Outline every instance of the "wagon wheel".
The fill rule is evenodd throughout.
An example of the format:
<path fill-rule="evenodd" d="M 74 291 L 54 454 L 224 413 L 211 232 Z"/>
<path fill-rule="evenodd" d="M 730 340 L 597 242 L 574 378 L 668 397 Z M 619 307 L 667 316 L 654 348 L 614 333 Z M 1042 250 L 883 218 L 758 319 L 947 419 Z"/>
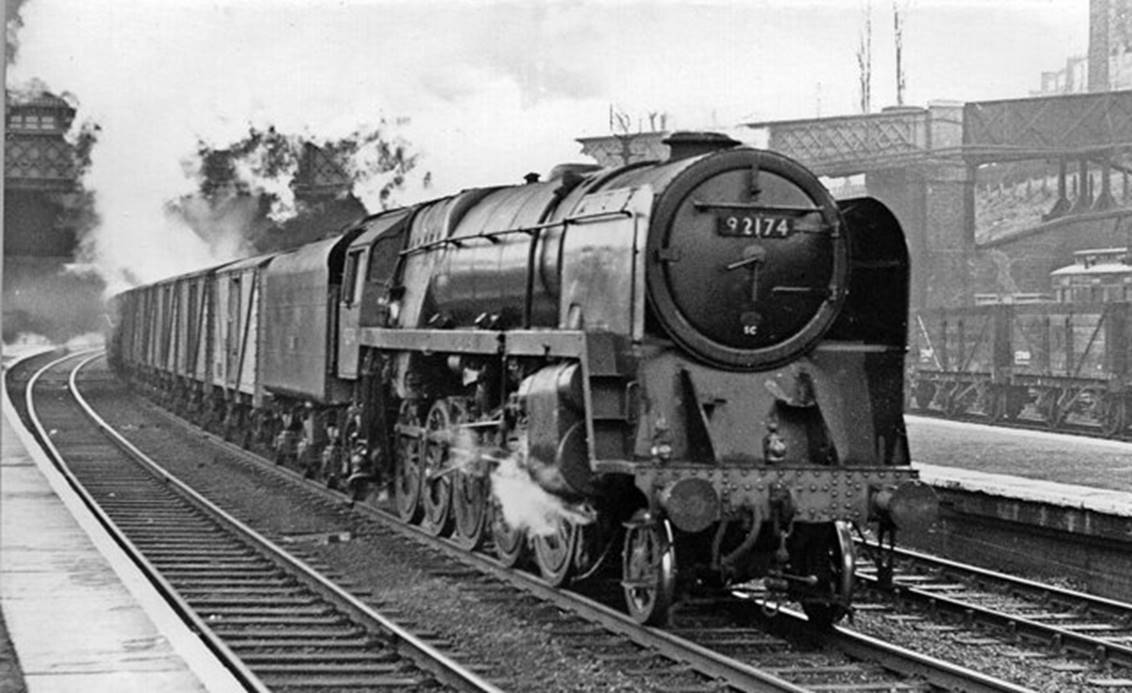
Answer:
<path fill-rule="evenodd" d="M 505 567 L 514 567 L 526 562 L 528 558 L 528 545 L 525 529 L 516 528 L 507 523 L 498 501 L 493 495 L 489 500 L 489 520 L 495 555 Z"/>
<path fill-rule="evenodd" d="M 418 523 L 422 515 L 421 492 L 424 475 L 422 449 L 422 440 L 419 436 L 408 431 L 398 431 L 394 464 L 394 494 L 398 514 L 402 520 L 412 524 Z M 398 417 L 398 426 L 417 430 L 419 433 L 420 421 L 416 401 L 404 401 Z"/>
<path fill-rule="evenodd" d="M 1042 407 L 1043 414 L 1045 415 L 1046 425 L 1053 429 L 1060 428 L 1064 420 L 1064 416 L 1059 406 L 1060 395 L 1060 391 L 1054 389 L 1048 396 Z"/>
<path fill-rule="evenodd" d="M 221 436 L 225 441 L 234 442 L 239 426 L 237 411 L 237 406 L 233 403 L 229 403 L 224 406 L 223 412 L 220 418 L 220 424 Z"/>
<path fill-rule="evenodd" d="M 816 590 L 823 593 L 819 599 L 802 599 L 802 606 L 811 623 L 820 628 L 827 628 L 843 618 L 848 612 L 852 597 L 856 557 L 850 522 L 836 521 L 829 541 L 821 543 L 810 557 L 814 562 L 810 567 L 819 579 Z"/>
<path fill-rule="evenodd" d="M 994 387 L 989 385 L 981 385 L 976 390 L 972 398 L 972 405 L 980 414 L 992 420 L 995 416 L 997 396 Z"/>
<path fill-rule="evenodd" d="M 1003 389 L 997 389 L 992 396 L 990 408 L 988 414 L 991 420 L 997 422 L 1007 419 L 1007 395 L 1004 387 Z"/>
<path fill-rule="evenodd" d="M 276 436 L 278 432 L 276 427 L 277 421 L 275 417 L 269 412 L 265 410 L 256 410 L 253 420 L 253 427 L 254 431 L 253 440 L 253 445 L 262 445 L 270 448 L 273 444 Z"/>
<path fill-rule="evenodd" d="M 939 404 L 941 412 L 948 417 L 954 417 L 958 411 L 958 398 L 956 394 L 958 387 L 957 383 L 946 383 L 940 386 L 939 395 Z"/>
<path fill-rule="evenodd" d="M 909 408 L 919 411 L 925 411 L 929 409 L 936 392 L 936 388 L 934 384 L 929 381 L 923 380 L 916 382 L 910 389 L 914 405 Z"/>
<path fill-rule="evenodd" d="M 965 416 L 970 412 L 968 411 L 977 400 L 977 392 L 973 396 L 971 388 L 960 383 L 955 386 L 948 400 L 947 415 L 952 418 L 960 418 Z"/>
<path fill-rule="evenodd" d="M 1025 389 L 1012 386 L 1007 386 L 1002 388 L 1001 393 L 1001 417 L 1003 420 L 1014 421 L 1018 419 L 1026 405 L 1027 401 L 1027 393 Z"/>
<path fill-rule="evenodd" d="M 628 612 L 633 619 L 639 623 L 660 626 L 666 625 L 669 618 L 669 611 L 674 599 L 676 566 L 671 527 L 667 520 L 647 522 L 643 520 L 643 511 L 639 511 L 627 526 L 624 543 L 622 584 Z"/>
<path fill-rule="evenodd" d="M 534 535 L 533 540 L 536 563 L 543 578 L 552 585 L 556 587 L 567 583 L 573 572 L 575 554 L 579 533 L 577 525 L 561 517 L 554 521 L 553 531 L 547 533 Z"/>
<path fill-rule="evenodd" d="M 250 450 L 253 446 L 255 426 L 253 420 L 254 414 L 248 410 L 241 410 L 240 425 L 240 432 L 238 436 L 238 443 L 242 449 Z"/>
<path fill-rule="evenodd" d="M 422 450 L 422 468 L 424 472 L 421 494 L 424 516 L 421 525 L 427 532 L 436 536 L 448 536 L 453 527 L 452 517 L 453 475 L 451 468 L 455 461 L 451 454 L 452 440 L 457 424 L 465 419 L 464 407 L 456 401 L 442 399 L 433 404 L 427 415 Z"/>
<path fill-rule="evenodd" d="M 490 477 L 485 466 L 477 459 L 454 473 L 452 507 L 455 523 L 454 537 L 457 544 L 469 550 L 477 550 L 482 547 L 487 535 L 489 508 L 491 493 Z M 498 439 L 498 433 L 488 433 L 479 444 L 496 448 L 492 443 Z"/>
<path fill-rule="evenodd" d="M 1127 419 L 1127 403 L 1122 395 L 1117 395 L 1107 394 L 1104 399 L 1103 421 L 1102 422 L 1105 435 L 1109 437 L 1115 437 L 1123 431 L 1126 425 Z"/>

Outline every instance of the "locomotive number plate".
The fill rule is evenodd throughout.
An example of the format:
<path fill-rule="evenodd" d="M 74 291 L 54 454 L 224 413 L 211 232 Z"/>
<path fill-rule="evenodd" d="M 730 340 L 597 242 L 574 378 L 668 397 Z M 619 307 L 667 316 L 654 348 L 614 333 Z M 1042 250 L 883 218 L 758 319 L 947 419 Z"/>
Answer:
<path fill-rule="evenodd" d="M 785 238 L 793 233 L 795 229 L 795 219 L 787 216 L 771 216 L 759 214 L 739 214 L 731 212 L 717 212 L 717 231 L 720 235 L 729 236 L 764 238 Z"/>

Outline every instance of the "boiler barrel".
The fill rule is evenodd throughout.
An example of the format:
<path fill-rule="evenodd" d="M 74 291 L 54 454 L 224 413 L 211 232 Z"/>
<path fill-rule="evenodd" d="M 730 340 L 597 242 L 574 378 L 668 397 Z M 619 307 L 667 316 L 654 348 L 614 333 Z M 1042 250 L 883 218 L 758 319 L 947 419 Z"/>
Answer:
<path fill-rule="evenodd" d="M 557 275 L 559 271 L 561 230 L 543 225 L 559 199 L 561 185 L 559 181 L 496 190 L 474 206 L 457 224 L 452 232 L 432 281 L 431 291 L 436 309 L 456 326 L 469 326 L 482 314 L 502 316 L 507 326 L 522 325 L 529 310 L 531 326 L 558 326 Z"/>

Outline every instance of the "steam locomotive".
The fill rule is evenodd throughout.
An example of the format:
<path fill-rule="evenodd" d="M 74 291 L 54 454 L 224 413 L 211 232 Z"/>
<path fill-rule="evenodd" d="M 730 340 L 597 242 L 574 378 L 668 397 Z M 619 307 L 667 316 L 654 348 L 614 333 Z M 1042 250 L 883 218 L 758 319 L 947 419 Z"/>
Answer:
<path fill-rule="evenodd" d="M 850 610 L 856 554 L 851 528 L 877 522 L 881 546 L 896 530 L 932 521 L 936 498 L 911 469 L 902 412 L 909 262 L 900 225 L 886 207 L 869 197 L 836 202 L 813 174 L 792 159 L 712 133 L 677 133 L 669 138 L 670 159 L 602 170 L 572 164 L 518 186 L 472 189 L 442 199 L 375 214 L 323 240 L 290 251 L 243 260 L 137 288 L 118 295 L 110 358 L 117 369 L 190 416 L 227 432 L 364 499 L 387 482 L 400 517 L 475 550 L 488 545 L 507 566 L 533 559 L 545 580 L 557 586 L 620 565 L 627 611 L 640 622 L 663 625 L 681 595 L 746 587 L 775 600 L 798 600 L 813 622 L 831 624 Z M 526 528 L 514 517 L 501 486 L 524 480 L 528 499 L 541 493 L 558 505 L 546 528 Z M 891 568 L 891 552 L 879 552 L 877 562 Z"/>

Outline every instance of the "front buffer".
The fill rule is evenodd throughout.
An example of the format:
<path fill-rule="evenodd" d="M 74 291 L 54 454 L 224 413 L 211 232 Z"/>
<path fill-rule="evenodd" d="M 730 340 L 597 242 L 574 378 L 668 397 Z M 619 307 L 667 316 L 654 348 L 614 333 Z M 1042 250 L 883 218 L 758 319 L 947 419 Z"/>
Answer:
<path fill-rule="evenodd" d="M 701 464 L 659 464 L 637 467 L 635 484 L 651 501 L 649 510 L 637 514 L 627 526 L 624 578 L 627 604 L 634 617 L 643 622 L 663 622 L 675 591 L 692 591 L 709 587 L 751 587 L 756 580 L 769 601 L 788 600 L 800 602 L 812 621 L 825 626 L 842 618 L 850 610 L 856 557 L 850 528 L 877 521 L 882 537 L 900 529 L 923 527 L 934 521 L 937 513 L 936 495 L 907 468 L 877 467 L 825 468 L 809 466 L 704 468 Z M 676 573 L 677 557 L 689 567 Z"/>

